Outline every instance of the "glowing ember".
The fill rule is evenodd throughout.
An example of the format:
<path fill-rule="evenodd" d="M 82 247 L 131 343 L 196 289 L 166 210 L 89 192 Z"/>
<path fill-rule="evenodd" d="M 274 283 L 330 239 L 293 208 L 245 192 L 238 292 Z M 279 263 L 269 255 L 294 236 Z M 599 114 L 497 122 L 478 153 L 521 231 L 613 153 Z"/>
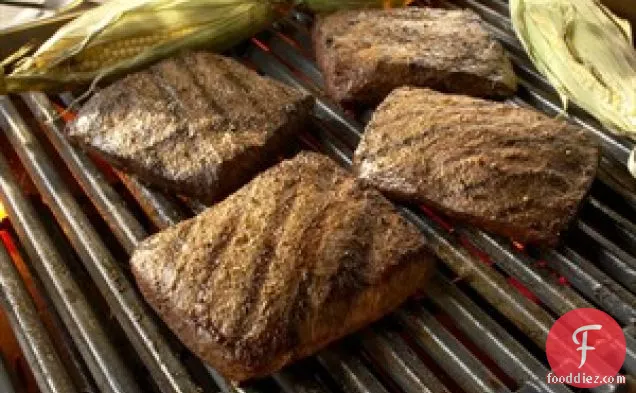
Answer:
<path fill-rule="evenodd" d="M 69 122 L 75 119 L 76 115 L 74 112 L 64 108 L 59 105 L 55 103 L 53 103 L 53 105 L 55 109 L 63 120 L 68 123 Z"/>
<path fill-rule="evenodd" d="M 261 41 L 255 38 L 253 38 L 251 39 L 252 43 L 253 43 L 261 49 L 266 52 L 270 52 L 270 48 L 265 44 Z"/>
<path fill-rule="evenodd" d="M 385 9 L 387 9 L 392 8 L 394 1 L 392 0 L 384 0 L 383 3 Z M 407 6 L 415 2 L 413 1 L 415 0 L 403 0 L 402 3 L 403 6 Z"/>
<path fill-rule="evenodd" d="M 529 289 L 525 286 L 519 281 L 513 277 L 508 277 L 507 281 L 510 285 L 516 289 L 523 295 L 531 301 L 537 304 L 541 303 L 539 298 Z"/>
<path fill-rule="evenodd" d="M 525 249 L 525 245 L 521 243 L 514 241 L 513 240 L 513 244 L 516 249 L 520 251 L 524 251 Z"/>

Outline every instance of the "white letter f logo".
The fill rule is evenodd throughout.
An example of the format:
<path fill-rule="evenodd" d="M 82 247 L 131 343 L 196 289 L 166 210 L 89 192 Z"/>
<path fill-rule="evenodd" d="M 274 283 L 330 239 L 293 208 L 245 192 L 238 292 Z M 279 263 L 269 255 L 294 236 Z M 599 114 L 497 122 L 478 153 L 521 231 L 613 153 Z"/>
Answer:
<path fill-rule="evenodd" d="M 581 357 L 581 362 L 578 368 L 580 368 L 585 364 L 586 360 L 586 354 L 588 350 L 595 350 L 595 348 L 587 345 L 588 331 L 591 330 L 600 330 L 602 327 L 602 325 L 587 325 L 579 328 L 575 330 L 572 336 L 572 339 L 575 344 L 580 344 L 582 345 L 576 349 L 582 352 Z M 582 343 L 578 342 L 577 336 L 579 332 L 583 332 L 582 337 Z"/>

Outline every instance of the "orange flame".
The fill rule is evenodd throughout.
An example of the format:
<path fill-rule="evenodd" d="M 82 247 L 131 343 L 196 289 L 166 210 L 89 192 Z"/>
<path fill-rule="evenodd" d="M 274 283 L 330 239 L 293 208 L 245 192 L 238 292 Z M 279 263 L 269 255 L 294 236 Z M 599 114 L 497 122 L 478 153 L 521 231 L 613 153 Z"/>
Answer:
<path fill-rule="evenodd" d="M 55 103 L 53 103 L 53 105 L 58 113 L 66 123 L 73 121 L 75 119 L 76 115 L 73 111 L 66 109 L 59 105 Z"/>
<path fill-rule="evenodd" d="M 384 9 L 388 9 L 393 7 L 393 4 L 395 0 L 383 0 L 383 3 Z M 400 2 L 398 2 L 398 6 L 407 6 L 413 3 L 416 0 L 404 0 Z"/>
<path fill-rule="evenodd" d="M 3 220 L 7 217 L 7 214 L 5 209 L 2 203 L 0 203 L 0 223 Z"/>
<path fill-rule="evenodd" d="M 512 242 L 515 248 L 520 251 L 524 251 L 525 249 L 525 245 L 519 242 L 514 241 Z"/>

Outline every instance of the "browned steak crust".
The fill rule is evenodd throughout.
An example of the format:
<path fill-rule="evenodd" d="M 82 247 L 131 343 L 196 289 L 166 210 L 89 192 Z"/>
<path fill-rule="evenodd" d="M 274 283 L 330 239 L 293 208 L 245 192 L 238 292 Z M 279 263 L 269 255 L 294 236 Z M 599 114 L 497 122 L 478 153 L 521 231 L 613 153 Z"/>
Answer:
<path fill-rule="evenodd" d="M 597 145 L 582 129 L 562 121 L 550 118 L 533 110 L 464 96 L 443 94 L 431 90 L 406 87 L 396 90 L 381 104 L 368 125 L 354 158 L 354 169 L 358 176 L 397 200 L 430 204 L 448 214 L 485 229 L 523 242 L 555 244 L 590 188 L 598 166 L 599 152 Z"/>
<path fill-rule="evenodd" d="M 386 10 L 360 10 L 339 12 L 320 19 L 314 27 L 314 42 L 317 61 L 324 74 L 327 91 L 336 100 L 342 103 L 375 105 L 381 101 L 395 88 L 407 85 L 429 87 L 437 90 L 479 96 L 509 96 L 515 92 L 517 82 L 512 66 L 501 45 L 486 32 L 478 15 L 468 10 L 451 10 L 409 7 Z"/>
<path fill-rule="evenodd" d="M 77 118 L 67 130 L 70 138 L 84 147 L 96 152 L 125 171 L 135 174 L 143 181 L 177 193 L 211 201 L 221 198 L 243 185 L 273 160 L 289 138 L 303 127 L 312 105 L 312 98 L 278 82 L 258 75 L 234 60 L 210 53 L 200 52 L 186 54 L 163 61 L 146 70 L 130 75 L 94 95 L 80 111 Z"/>
<path fill-rule="evenodd" d="M 229 378 L 239 381 L 270 374 L 296 359 L 312 354 L 329 343 L 378 319 L 396 307 L 421 287 L 434 265 L 421 233 L 395 211 L 391 204 L 378 191 L 362 184 L 326 157 L 315 153 L 301 153 L 297 157 L 271 168 L 229 197 L 200 215 L 157 234 L 142 242 L 131 258 L 132 269 L 143 295 L 186 346 Z"/>

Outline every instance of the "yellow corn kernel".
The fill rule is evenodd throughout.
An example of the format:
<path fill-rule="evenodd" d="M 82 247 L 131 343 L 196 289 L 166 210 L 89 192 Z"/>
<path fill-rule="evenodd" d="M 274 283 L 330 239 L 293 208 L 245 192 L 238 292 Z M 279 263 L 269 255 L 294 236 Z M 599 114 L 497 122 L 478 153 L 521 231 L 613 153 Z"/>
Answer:
<path fill-rule="evenodd" d="M 190 27 L 181 29 L 177 31 L 166 33 L 159 33 L 151 36 L 147 36 L 125 39 L 88 47 L 73 58 L 72 66 L 77 68 L 80 71 L 93 71 L 116 63 L 120 60 L 133 57 L 148 48 L 165 42 L 183 37 L 195 31 L 195 28 Z"/>

